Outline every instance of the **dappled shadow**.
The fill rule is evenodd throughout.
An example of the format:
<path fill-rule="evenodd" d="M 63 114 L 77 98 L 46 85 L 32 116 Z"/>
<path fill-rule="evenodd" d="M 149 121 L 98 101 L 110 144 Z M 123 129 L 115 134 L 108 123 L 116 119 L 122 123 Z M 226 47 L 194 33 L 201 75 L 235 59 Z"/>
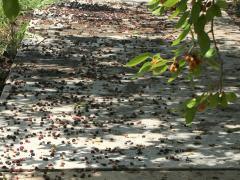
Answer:
<path fill-rule="evenodd" d="M 219 109 L 201 114 L 191 127 L 186 127 L 183 120 L 176 111 L 177 105 L 187 97 L 191 96 L 192 92 L 189 87 L 189 83 L 182 76 L 169 86 L 166 82 L 171 74 L 167 72 L 164 76 L 152 77 L 148 75 L 137 80 L 130 80 L 136 70 L 124 66 L 129 59 L 140 53 L 148 51 L 153 53 L 161 52 L 163 57 L 168 57 L 171 50 L 169 40 L 165 40 L 165 26 L 160 34 L 156 29 L 143 28 L 144 20 L 148 20 L 153 16 L 146 14 L 138 26 L 140 34 L 132 36 L 132 29 L 126 29 L 130 32 L 119 35 L 116 28 L 110 27 L 112 31 L 105 31 L 94 26 L 89 29 L 81 29 L 82 25 L 75 29 L 63 28 L 54 32 L 42 29 L 36 29 L 44 22 L 40 22 L 30 30 L 40 36 L 44 34 L 49 38 L 39 44 L 27 39 L 17 58 L 18 65 L 13 68 L 7 83 L 10 89 L 7 99 L 2 103 L 0 121 L 5 123 L 1 124 L 0 156 L 1 168 L 21 168 L 25 169 L 42 168 L 105 168 L 120 169 L 126 167 L 130 168 L 181 167 L 234 167 L 239 166 L 239 125 L 238 118 L 239 102 L 224 110 Z M 236 80 L 239 75 L 239 71 L 226 72 L 226 87 L 239 93 L 239 87 L 236 87 Z M 205 87 L 207 79 L 214 77 L 216 73 L 202 74 L 206 78 L 200 84 L 198 91 L 202 91 Z M 155 37 L 150 37 L 145 34 L 148 30 L 155 33 Z M 92 29 L 96 29 L 97 34 L 91 35 L 87 34 Z M 69 25 L 69 21 L 61 21 L 62 26 Z M 60 9 L 49 9 L 57 13 L 61 13 Z M 231 59 L 228 63 L 236 63 L 236 59 Z M 159 22 L 152 22 L 155 27 Z M 159 19 L 163 24 L 166 22 Z M 81 34 L 74 34 L 81 31 Z"/>
<path fill-rule="evenodd" d="M 114 8 L 106 4 L 96 4 L 98 3 L 94 4 L 81 3 L 74 1 L 69 3 L 70 2 L 64 3 L 64 2 L 57 5 L 57 7 L 64 8 L 62 7 L 66 7 L 72 9 L 78 9 L 86 11 L 86 10 L 92 12 L 97 12 L 95 11 L 103 12 L 107 11 L 108 13 L 108 11 L 112 13 L 119 12 L 125 12 L 126 10 L 127 9 L 118 8 Z"/>
<path fill-rule="evenodd" d="M 8 179 L 17 179 L 15 178 L 24 179 L 30 178 L 33 179 L 43 179 L 41 178 L 48 179 L 79 179 L 86 178 L 90 180 L 111 180 L 114 176 L 114 179 L 118 180 L 127 179 L 125 180 L 142 179 L 154 180 L 159 179 L 169 180 L 182 179 L 192 179 L 193 176 L 195 180 L 209 179 L 219 179 L 230 180 L 234 179 L 239 178 L 240 174 L 237 170 L 196 170 L 186 171 L 182 170 L 174 171 L 161 171 L 157 170 L 149 171 L 141 171 L 137 170 L 125 171 L 93 171 L 73 170 L 61 170 L 60 172 L 56 171 L 33 172 L 23 173 L 4 173 Z"/>

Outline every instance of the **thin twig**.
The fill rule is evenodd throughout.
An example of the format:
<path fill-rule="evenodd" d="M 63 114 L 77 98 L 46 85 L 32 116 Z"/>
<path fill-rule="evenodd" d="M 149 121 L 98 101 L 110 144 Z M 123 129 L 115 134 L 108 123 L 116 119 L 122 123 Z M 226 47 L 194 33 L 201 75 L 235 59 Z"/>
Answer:
<path fill-rule="evenodd" d="M 224 64 L 223 60 L 219 51 L 219 48 L 218 48 L 214 32 L 214 17 L 211 21 L 211 31 L 210 31 L 212 35 L 214 46 L 216 50 L 217 56 L 220 62 L 220 71 L 219 86 L 219 93 L 221 94 L 223 91 L 223 64 Z M 213 4 L 216 2 L 213 0 Z"/>
<path fill-rule="evenodd" d="M 189 48 L 188 54 L 190 54 L 196 45 L 194 33 L 192 29 L 189 31 L 191 32 L 192 40 L 192 44 L 193 44 L 190 49 Z"/>
<path fill-rule="evenodd" d="M 14 57 L 13 53 L 14 53 L 15 38 L 15 35 L 14 22 L 10 22 L 10 34 L 11 38 L 10 47 L 10 60 L 13 61 Z"/>

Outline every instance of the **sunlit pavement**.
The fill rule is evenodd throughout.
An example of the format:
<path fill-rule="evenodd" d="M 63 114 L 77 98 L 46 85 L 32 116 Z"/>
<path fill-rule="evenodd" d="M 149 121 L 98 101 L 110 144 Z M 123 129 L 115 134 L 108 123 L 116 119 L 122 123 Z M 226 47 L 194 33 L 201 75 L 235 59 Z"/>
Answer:
<path fill-rule="evenodd" d="M 144 5 L 129 5 L 116 3 L 97 5 L 77 3 L 63 3 L 44 10 L 36 11 L 30 25 L 29 32 L 18 55 L 16 63 L 13 67 L 1 99 L 0 128 L 0 168 L 4 170 L 15 171 L 39 169 L 107 169 L 118 170 L 129 168 L 149 169 L 154 168 L 224 168 L 235 169 L 239 167 L 240 159 L 239 119 L 240 115 L 239 102 L 224 110 L 219 109 L 199 115 L 191 127 L 186 127 L 184 121 L 174 108 L 192 93 L 187 82 L 181 77 L 170 86 L 166 82 L 170 76 L 169 72 L 165 76 L 153 77 L 147 76 L 138 80 L 131 80 L 136 70 L 124 67 L 129 59 L 143 52 L 161 53 L 163 57 L 168 57 L 172 49 L 170 45 L 176 34 L 172 34 L 173 23 L 162 17 L 152 16 L 146 9 Z M 239 94 L 240 85 L 238 79 L 240 75 L 239 53 L 240 37 L 237 27 L 230 22 L 225 14 L 217 23 L 216 33 L 220 43 L 220 48 L 224 54 L 226 75 L 225 85 L 227 90 L 232 90 Z M 206 77 L 198 88 L 199 92 L 203 90 L 207 79 L 215 79 L 217 74 L 212 72 L 202 75 Z M 111 176 L 122 178 L 121 174 L 116 175 L 112 172 L 104 173 L 107 179 Z M 154 172 L 150 179 L 156 179 L 160 172 Z M 176 177 L 178 172 L 174 172 L 172 177 Z M 150 172 L 140 172 L 145 173 L 148 177 Z"/>

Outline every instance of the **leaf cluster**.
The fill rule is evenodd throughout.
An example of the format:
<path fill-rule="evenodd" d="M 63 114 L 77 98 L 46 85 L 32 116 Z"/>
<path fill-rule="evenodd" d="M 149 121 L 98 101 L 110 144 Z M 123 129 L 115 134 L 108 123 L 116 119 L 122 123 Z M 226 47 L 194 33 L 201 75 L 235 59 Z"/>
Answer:
<path fill-rule="evenodd" d="M 179 36 L 172 42 L 172 46 L 177 48 L 173 52 L 173 56 L 169 59 L 165 59 L 160 56 L 160 53 L 153 55 L 150 53 L 145 53 L 138 56 L 128 62 L 127 66 L 132 67 L 139 66 L 139 70 L 134 78 L 144 75 L 146 73 L 151 72 L 155 75 L 161 75 L 168 70 L 171 72 L 172 76 L 168 81 L 169 83 L 176 79 L 181 72 L 183 71 L 185 66 L 189 67 L 188 79 L 193 83 L 193 78 L 198 77 L 202 72 L 202 64 L 204 63 L 211 67 L 214 70 L 220 71 L 219 92 L 214 93 L 210 92 L 197 96 L 185 102 L 182 107 L 184 116 L 187 124 L 191 124 L 197 112 L 203 112 L 208 108 L 225 107 L 230 103 L 236 100 L 237 96 L 232 92 L 225 93 L 222 88 L 222 75 L 223 68 L 222 59 L 219 64 L 220 57 L 214 33 L 214 18 L 222 16 L 222 11 L 227 5 L 226 0 L 150 0 L 148 4 L 148 8 L 155 15 L 160 16 L 166 13 L 170 19 L 178 19 L 174 27 L 180 31 Z M 190 42 L 191 46 L 187 46 L 183 42 L 189 34 L 192 41 Z M 209 38 L 211 34 L 212 38 Z"/>

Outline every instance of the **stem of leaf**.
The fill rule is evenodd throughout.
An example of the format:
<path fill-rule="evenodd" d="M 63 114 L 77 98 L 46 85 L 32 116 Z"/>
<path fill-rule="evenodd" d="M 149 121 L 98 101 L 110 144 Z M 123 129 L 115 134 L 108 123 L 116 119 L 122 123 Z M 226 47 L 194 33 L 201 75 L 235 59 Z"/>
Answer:
<path fill-rule="evenodd" d="M 194 33 L 192 29 L 189 31 L 191 32 L 192 40 L 192 45 L 188 52 L 190 54 L 195 46 L 196 46 Z"/>
<path fill-rule="evenodd" d="M 223 65 L 224 63 L 218 48 L 215 36 L 214 29 L 214 17 L 211 21 L 211 29 L 210 33 L 211 32 L 214 45 L 214 48 L 215 46 L 217 56 L 220 62 L 220 70 L 219 85 L 219 93 L 221 94 L 223 91 Z M 213 0 L 213 4 L 215 3 L 214 0 Z"/>
<path fill-rule="evenodd" d="M 11 40 L 10 47 L 11 45 L 10 50 L 11 56 L 10 54 L 11 60 L 12 62 L 13 60 L 13 56 L 15 41 L 15 33 L 14 26 L 14 22 L 10 22 L 10 32 Z"/>

